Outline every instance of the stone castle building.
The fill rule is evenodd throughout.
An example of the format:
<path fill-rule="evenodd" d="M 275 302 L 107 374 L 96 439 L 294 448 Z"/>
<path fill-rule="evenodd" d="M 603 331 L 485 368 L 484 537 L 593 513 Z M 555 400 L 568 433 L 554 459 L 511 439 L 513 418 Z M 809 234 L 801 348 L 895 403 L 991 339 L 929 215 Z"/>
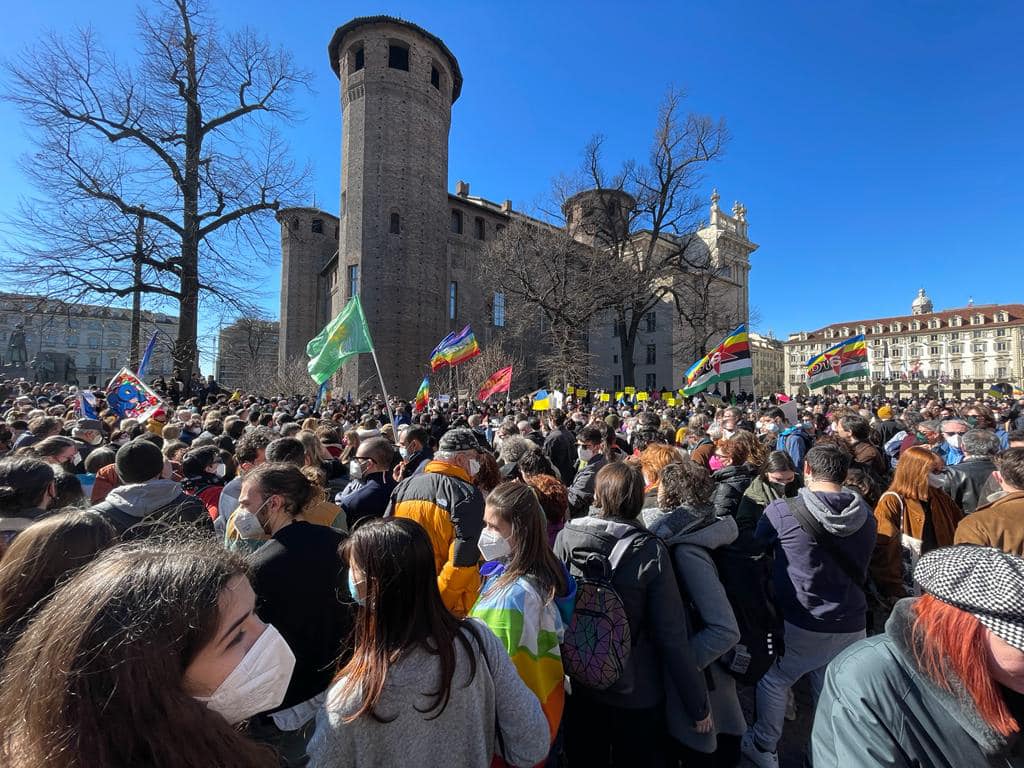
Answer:
<path fill-rule="evenodd" d="M 330 63 L 339 80 L 343 121 L 339 216 L 306 206 L 280 210 L 277 217 L 281 227 L 282 269 L 279 363 L 304 355 L 307 342 L 355 295 L 360 295 L 389 393 L 409 399 L 427 371 L 430 351 L 447 334 L 470 323 L 479 342 L 484 346 L 500 338 L 505 322 L 505 296 L 475 288 L 474 269 L 486 242 L 498 236 L 512 219 L 534 220 L 513 209 L 511 200 L 498 203 L 470 194 L 470 184 L 459 181 L 453 194 L 447 191 L 449 132 L 452 106 L 461 93 L 463 78 L 457 59 L 440 39 L 414 24 L 385 16 L 356 18 L 337 29 L 328 46 Z M 726 289 L 716 295 L 715 326 L 702 335 L 720 336 L 747 318 L 749 254 L 757 247 L 746 238 L 746 211 L 738 203 L 731 217 L 718 209 L 716 193 L 709 225 L 699 233 Z M 637 387 L 679 387 L 694 346 L 668 302 L 655 309 L 655 320 L 635 347 Z M 596 363 L 589 386 L 612 388 L 621 371 L 611 322 L 599 317 L 590 331 L 590 347 Z M 379 389 L 369 354 L 346 362 L 334 385 L 339 392 L 360 394 Z M 543 384 L 532 380 L 523 383 L 523 389 Z M 528 367 L 533 356 L 528 348 L 524 355 Z"/>
<path fill-rule="evenodd" d="M 806 392 L 806 361 L 848 337 L 865 334 L 871 376 L 845 380 L 835 389 L 853 393 L 872 393 L 891 397 L 946 396 L 982 396 L 993 385 L 1020 385 L 1024 380 L 1024 304 L 976 305 L 971 301 L 964 307 L 936 311 L 930 299 L 922 288 L 911 304 L 911 314 L 837 323 L 809 332 L 792 333 L 785 343 L 786 391 L 791 394 Z"/>

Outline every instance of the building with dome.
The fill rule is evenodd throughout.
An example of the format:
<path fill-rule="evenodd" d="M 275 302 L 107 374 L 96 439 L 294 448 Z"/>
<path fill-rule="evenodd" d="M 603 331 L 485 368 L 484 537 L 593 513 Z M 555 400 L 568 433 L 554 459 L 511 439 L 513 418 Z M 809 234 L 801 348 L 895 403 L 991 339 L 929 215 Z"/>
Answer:
<path fill-rule="evenodd" d="M 964 307 L 937 310 L 922 287 L 911 303 L 911 314 L 835 323 L 813 331 L 791 333 L 784 345 L 786 389 L 789 394 L 805 392 L 805 361 L 847 338 L 864 333 L 867 345 L 871 376 L 847 380 L 836 386 L 836 391 L 885 395 L 890 397 L 943 396 L 982 396 L 994 385 L 1020 385 L 1024 380 L 1024 304 L 975 304 L 972 298 Z"/>
<path fill-rule="evenodd" d="M 342 115 L 342 160 L 338 216 L 311 206 L 281 209 L 276 216 L 281 228 L 282 266 L 279 365 L 304 355 L 307 342 L 357 294 L 362 301 L 388 390 L 399 397 L 411 398 L 428 369 L 429 353 L 445 335 L 470 323 L 481 346 L 503 342 L 506 305 L 503 294 L 476 289 L 475 272 L 484 246 L 514 220 L 548 226 L 514 209 L 511 199 L 500 202 L 471 194 L 469 183 L 460 181 L 448 192 L 448 146 L 452 109 L 464 86 L 459 62 L 441 39 L 415 24 L 387 16 L 355 18 L 337 29 L 328 46 L 329 63 L 339 80 Z M 708 225 L 697 234 L 716 270 L 717 291 L 705 334 L 713 343 L 747 317 L 749 256 L 757 246 L 748 240 L 746 208 L 736 202 L 731 216 L 719 208 L 717 191 L 713 196 Z M 684 372 L 694 360 L 691 328 L 682 328 L 670 302 L 664 301 L 645 320 L 634 350 L 636 386 L 650 391 L 681 386 Z M 622 386 L 618 339 L 611 318 L 596 318 L 588 338 L 594 359 L 590 388 L 618 389 Z M 346 362 L 334 383 L 335 392 L 353 395 L 379 391 L 372 359 L 365 354 Z M 539 349 L 519 338 L 516 354 L 526 364 L 513 385 L 516 392 L 545 386 L 534 365 Z M 587 219 L 589 206 L 607 194 L 590 190 L 567 201 L 570 231 L 584 243 L 585 235 L 572 226 Z M 749 380 L 729 383 L 734 389 L 751 388 Z"/>

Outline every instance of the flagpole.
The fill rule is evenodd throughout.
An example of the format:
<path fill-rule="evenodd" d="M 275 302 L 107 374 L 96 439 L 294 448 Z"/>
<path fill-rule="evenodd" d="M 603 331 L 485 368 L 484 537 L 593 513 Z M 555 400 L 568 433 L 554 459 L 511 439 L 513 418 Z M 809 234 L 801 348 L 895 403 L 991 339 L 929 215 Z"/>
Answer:
<path fill-rule="evenodd" d="M 377 357 L 375 347 L 371 347 L 371 353 L 378 375 L 378 377 L 385 400 L 385 406 L 387 410 L 392 429 L 395 429 L 395 418 L 390 403 Z"/>

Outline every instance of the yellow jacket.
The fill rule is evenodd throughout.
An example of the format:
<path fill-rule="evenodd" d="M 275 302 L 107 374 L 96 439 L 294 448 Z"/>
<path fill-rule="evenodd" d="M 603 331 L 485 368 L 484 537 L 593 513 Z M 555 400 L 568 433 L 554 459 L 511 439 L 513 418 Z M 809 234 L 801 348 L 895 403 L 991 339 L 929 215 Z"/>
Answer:
<path fill-rule="evenodd" d="M 461 617 L 467 615 L 478 597 L 480 585 L 478 538 L 483 527 L 484 499 L 467 473 L 455 464 L 434 459 L 427 464 L 423 473 L 402 481 L 395 490 L 385 516 L 405 517 L 417 521 L 427 532 L 434 551 L 439 590 L 444 604 L 454 614 Z"/>

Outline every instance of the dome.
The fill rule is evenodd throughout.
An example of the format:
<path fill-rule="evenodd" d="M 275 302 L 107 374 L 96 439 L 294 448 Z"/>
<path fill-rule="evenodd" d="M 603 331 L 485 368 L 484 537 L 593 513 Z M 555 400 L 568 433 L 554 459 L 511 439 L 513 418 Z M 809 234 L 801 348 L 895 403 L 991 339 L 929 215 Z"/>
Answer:
<path fill-rule="evenodd" d="M 926 294 L 925 289 L 921 288 L 918 292 L 918 295 L 912 303 L 912 314 L 923 314 L 933 312 L 933 304 L 931 300 Z"/>

